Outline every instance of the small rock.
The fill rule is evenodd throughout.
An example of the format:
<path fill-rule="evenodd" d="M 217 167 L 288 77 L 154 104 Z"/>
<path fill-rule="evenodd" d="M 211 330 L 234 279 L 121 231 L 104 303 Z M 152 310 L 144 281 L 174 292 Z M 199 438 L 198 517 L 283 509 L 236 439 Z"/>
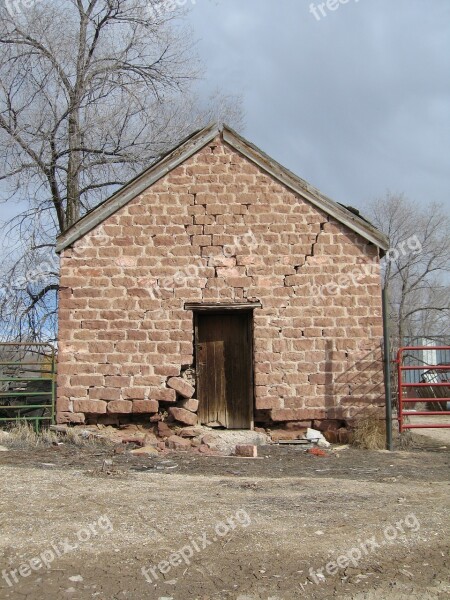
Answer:
<path fill-rule="evenodd" d="M 317 446 L 319 447 L 326 448 L 330 447 L 330 443 L 325 439 L 319 439 L 317 442 Z"/>
<path fill-rule="evenodd" d="M 5 452 L 10 450 L 4 446 L 0 446 L 0 452 Z"/>
<path fill-rule="evenodd" d="M 337 430 L 339 441 L 342 444 L 348 444 L 350 441 L 350 431 L 344 427 L 341 428 Z"/>
<path fill-rule="evenodd" d="M 163 421 L 159 421 L 157 426 L 158 430 L 158 435 L 161 437 L 167 437 L 171 436 L 173 432 L 172 431 L 168 425 L 164 422 Z"/>
<path fill-rule="evenodd" d="M 237 445 L 235 450 L 235 454 L 236 456 L 247 457 L 253 457 L 251 458 L 257 457 L 257 446 L 255 445 Z"/>
<path fill-rule="evenodd" d="M 83 581 L 83 577 L 80 575 L 76 575 L 69 577 L 69 580 L 73 582 L 81 582 Z"/>
<path fill-rule="evenodd" d="M 311 441 L 316 441 L 320 439 L 324 439 L 324 438 L 323 434 L 319 431 L 308 427 L 307 432 L 305 438 Z"/>
<path fill-rule="evenodd" d="M 323 434 L 326 440 L 332 444 L 340 443 L 339 442 L 339 435 L 337 431 L 338 430 L 331 430 L 331 429 L 323 432 Z"/>
<path fill-rule="evenodd" d="M 130 454 L 137 455 L 142 455 L 147 456 L 154 455 L 158 455 L 158 450 L 153 446 L 143 446 L 145 447 L 135 449 L 130 451 Z"/>
<path fill-rule="evenodd" d="M 311 448 L 310 448 L 305 452 L 308 454 L 319 457 L 324 457 L 328 456 L 327 452 L 325 450 L 315 447 Z"/>
<path fill-rule="evenodd" d="M 210 449 L 208 445 L 203 444 L 198 447 L 198 451 L 203 454 L 209 453 Z"/>
<path fill-rule="evenodd" d="M 215 445 L 216 442 L 217 444 L 217 437 L 213 434 L 207 434 L 202 437 L 201 441 L 203 445 L 206 445 L 210 447 Z"/>
<path fill-rule="evenodd" d="M 180 437 L 189 437 L 194 438 L 201 434 L 201 430 L 200 428 L 192 427 L 186 427 L 182 429 L 181 429 L 179 433 Z"/>
<path fill-rule="evenodd" d="M 176 435 L 171 435 L 166 442 L 168 448 L 175 450 L 186 450 L 191 447 L 191 443 L 190 440 Z"/>
<path fill-rule="evenodd" d="M 145 445 L 146 446 L 152 445 L 156 445 L 158 442 L 158 440 L 155 434 L 151 432 L 150 432 L 146 434 L 144 439 Z"/>
<path fill-rule="evenodd" d="M 128 444 L 132 443 L 136 445 L 143 446 L 145 445 L 145 442 L 143 437 L 141 438 L 123 438 L 122 441 L 123 444 Z"/>
<path fill-rule="evenodd" d="M 112 467 L 113 463 L 112 459 L 104 459 L 101 470 L 103 472 L 107 472 L 105 473 L 110 474 L 111 472 L 111 470 L 107 468 Z"/>

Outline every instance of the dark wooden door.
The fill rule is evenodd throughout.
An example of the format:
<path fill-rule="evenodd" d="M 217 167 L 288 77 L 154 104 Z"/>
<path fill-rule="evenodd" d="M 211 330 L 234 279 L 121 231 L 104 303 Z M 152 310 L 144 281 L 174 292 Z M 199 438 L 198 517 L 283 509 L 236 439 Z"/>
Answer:
<path fill-rule="evenodd" d="M 253 415 L 253 388 L 251 326 L 251 312 L 244 311 L 237 313 L 198 313 L 196 327 L 196 345 L 197 389 L 199 404 L 199 419 L 203 424 L 216 423 L 231 429 L 247 429 L 251 427 Z"/>

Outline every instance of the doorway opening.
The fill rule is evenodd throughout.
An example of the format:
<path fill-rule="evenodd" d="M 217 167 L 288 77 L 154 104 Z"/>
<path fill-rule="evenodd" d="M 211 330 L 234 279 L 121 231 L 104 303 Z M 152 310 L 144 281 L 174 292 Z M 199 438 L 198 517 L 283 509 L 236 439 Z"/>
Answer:
<path fill-rule="evenodd" d="M 253 310 L 213 311 L 195 312 L 195 334 L 197 389 L 199 404 L 198 414 L 200 422 L 206 425 L 234 429 L 251 429 L 253 424 L 254 387 L 253 380 Z"/>

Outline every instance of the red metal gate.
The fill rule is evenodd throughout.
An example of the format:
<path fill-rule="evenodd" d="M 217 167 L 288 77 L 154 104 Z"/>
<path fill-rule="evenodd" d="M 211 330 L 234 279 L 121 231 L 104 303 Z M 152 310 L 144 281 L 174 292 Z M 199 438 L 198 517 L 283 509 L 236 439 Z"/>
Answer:
<path fill-rule="evenodd" d="M 442 364 L 435 360 L 433 365 L 429 361 L 419 360 L 417 356 L 417 351 L 437 354 L 437 352 L 448 354 L 450 350 L 450 346 L 406 346 L 399 349 L 397 354 L 398 384 L 398 412 L 399 430 L 427 428 L 450 428 L 450 423 L 440 423 L 427 421 L 429 417 L 434 417 L 434 421 L 438 421 L 437 416 L 450 415 L 450 410 L 447 410 L 450 402 L 450 365 L 447 360 Z M 405 417 L 426 417 L 425 422 L 405 423 Z M 420 408 L 416 410 L 411 407 L 418 403 L 425 404 L 427 409 Z M 423 363 L 405 365 L 405 360 L 408 357 L 412 363 Z M 407 376 L 415 373 L 415 377 Z M 420 381 L 411 381 L 415 378 Z"/>

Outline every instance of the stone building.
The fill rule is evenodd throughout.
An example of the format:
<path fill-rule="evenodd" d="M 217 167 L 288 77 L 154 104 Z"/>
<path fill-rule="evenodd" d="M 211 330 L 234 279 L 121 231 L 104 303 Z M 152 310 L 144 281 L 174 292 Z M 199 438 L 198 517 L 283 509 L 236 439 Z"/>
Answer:
<path fill-rule="evenodd" d="M 350 420 L 370 407 L 383 407 L 384 401 L 381 353 L 382 323 L 379 259 L 388 246 L 386 238 L 354 210 L 333 202 L 227 127 L 210 126 L 196 133 L 78 221 L 58 239 L 57 248 L 61 258 L 57 413 L 59 422 L 80 423 L 87 422 L 116 423 L 139 419 L 158 419 L 157 413 L 166 411 L 181 422 L 220 425 L 231 428 L 249 428 L 254 425 L 327 419 Z"/>

